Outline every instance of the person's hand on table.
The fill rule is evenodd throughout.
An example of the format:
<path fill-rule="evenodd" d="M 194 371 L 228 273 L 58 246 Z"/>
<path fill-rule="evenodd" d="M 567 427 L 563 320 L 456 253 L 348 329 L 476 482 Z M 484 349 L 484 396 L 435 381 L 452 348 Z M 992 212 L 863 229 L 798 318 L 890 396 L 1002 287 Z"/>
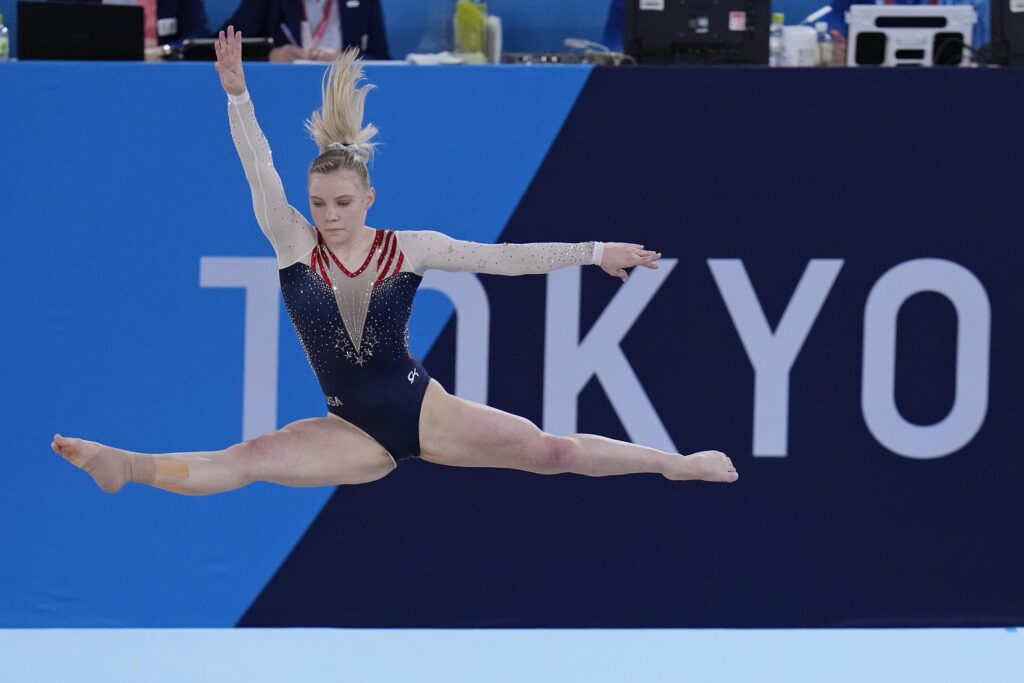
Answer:
<path fill-rule="evenodd" d="M 314 61 L 331 62 L 335 60 L 340 54 L 339 50 L 330 48 L 313 48 L 307 52 L 307 60 Z"/>
<path fill-rule="evenodd" d="M 287 44 L 272 49 L 269 56 L 270 62 L 289 63 L 299 60 L 305 60 L 309 59 L 305 50 L 298 46 L 293 44 Z"/>

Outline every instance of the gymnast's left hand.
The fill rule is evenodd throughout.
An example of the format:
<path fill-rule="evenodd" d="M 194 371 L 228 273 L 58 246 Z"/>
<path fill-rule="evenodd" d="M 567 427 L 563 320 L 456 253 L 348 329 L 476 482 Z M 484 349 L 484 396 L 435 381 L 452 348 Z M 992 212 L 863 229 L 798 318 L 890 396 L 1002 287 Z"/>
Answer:
<path fill-rule="evenodd" d="M 660 266 L 655 262 L 662 257 L 660 252 L 646 250 L 643 245 L 627 243 L 605 243 L 601 267 L 607 274 L 620 278 L 624 283 L 629 279 L 625 269 L 637 266 L 641 266 L 652 269 L 656 269 Z"/>

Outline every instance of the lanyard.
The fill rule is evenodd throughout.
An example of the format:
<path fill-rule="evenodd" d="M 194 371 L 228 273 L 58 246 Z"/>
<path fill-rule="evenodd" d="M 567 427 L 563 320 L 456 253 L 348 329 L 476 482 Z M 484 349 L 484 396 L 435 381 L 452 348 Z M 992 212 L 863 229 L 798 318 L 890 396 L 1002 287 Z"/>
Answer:
<path fill-rule="evenodd" d="M 330 17 L 330 14 L 333 7 L 334 0 L 325 0 L 322 18 L 314 30 L 312 36 L 312 47 L 314 48 L 318 46 L 326 31 Z M 303 14 L 306 15 L 305 6 L 305 1 L 302 0 Z"/>

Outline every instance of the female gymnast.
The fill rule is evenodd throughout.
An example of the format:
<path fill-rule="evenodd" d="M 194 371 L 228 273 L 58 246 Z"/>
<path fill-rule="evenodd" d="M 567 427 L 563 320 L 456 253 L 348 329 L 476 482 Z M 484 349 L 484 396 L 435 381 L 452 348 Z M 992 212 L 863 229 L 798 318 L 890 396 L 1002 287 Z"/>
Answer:
<path fill-rule="evenodd" d="M 352 50 L 334 62 L 323 90 L 322 112 L 316 112 L 306 124 L 321 152 L 308 171 L 308 195 L 314 227 L 288 203 L 246 88 L 241 57 L 241 34 L 229 26 L 216 43 L 218 75 L 226 93 L 231 133 L 250 186 L 257 222 L 276 251 L 283 299 L 325 397 L 327 416 L 296 421 L 280 429 L 219 451 L 145 455 L 56 434 L 50 447 L 70 462 L 89 473 L 104 491 L 115 493 L 128 482 L 139 482 L 181 494 L 198 495 L 230 491 L 258 480 L 296 487 L 367 483 L 386 476 L 402 459 L 414 457 L 449 466 L 510 468 L 543 474 L 570 473 L 598 476 L 657 472 L 671 480 L 737 481 L 738 475 L 730 459 L 719 451 L 703 451 L 686 456 L 588 434 L 557 436 L 544 433 L 528 420 L 448 394 L 410 354 L 407 343 L 407 324 L 414 295 L 425 271 L 431 268 L 507 275 L 538 274 L 568 266 L 594 264 L 625 282 L 629 266 L 656 268 L 660 254 L 629 243 L 553 243 L 488 245 L 454 240 L 437 232 L 372 229 L 364 221 L 376 197 L 365 166 L 373 152 L 376 127 L 362 124 L 365 98 L 370 86 L 359 87 L 363 67 Z"/>

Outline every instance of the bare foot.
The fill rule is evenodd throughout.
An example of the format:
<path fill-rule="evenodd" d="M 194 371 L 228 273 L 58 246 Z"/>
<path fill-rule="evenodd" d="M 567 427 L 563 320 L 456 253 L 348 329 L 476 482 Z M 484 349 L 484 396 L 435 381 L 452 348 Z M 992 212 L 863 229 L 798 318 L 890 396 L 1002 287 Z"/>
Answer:
<path fill-rule="evenodd" d="M 105 446 L 99 443 L 75 438 L 68 438 L 55 433 L 51 447 L 54 451 L 76 466 L 89 473 L 100 488 L 109 493 L 117 493 L 131 478 L 131 467 L 133 454 L 123 450 Z"/>
<path fill-rule="evenodd" d="M 697 480 L 732 483 L 738 480 L 738 473 L 730 458 L 720 451 L 702 451 L 679 458 L 679 465 L 674 470 L 662 475 L 671 480 Z"/>

